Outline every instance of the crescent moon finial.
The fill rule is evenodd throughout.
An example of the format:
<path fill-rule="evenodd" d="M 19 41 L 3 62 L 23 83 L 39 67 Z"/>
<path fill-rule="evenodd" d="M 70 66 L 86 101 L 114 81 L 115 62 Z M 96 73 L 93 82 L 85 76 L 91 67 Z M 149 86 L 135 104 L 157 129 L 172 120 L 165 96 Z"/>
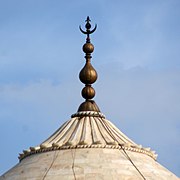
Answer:
<path fill-rule="evenodd" d="M 90 30 L 91 28 L 91 24 L 90 23 L 91 21 L 88 15 L 87 18 L 85 22 L 86 22 L 85 28 L 86 26 L 86 31 L 84 31 L 81 27 L 80 25 L 79 27 L 80 31 L 84 34 L 86 34 L 89 39 L 89 35 L 93 33 L 93 31 L 94 33 L 97 28 L 97 24 L 96 23 L 94 29 Z"/>
<path fill-rule="evenodd" d="M 90 38 L 90 34 L 92 34 L 97 28 L 97 23 L 91 30 L 91 25 L 90 23 L 91 21 L 88 15 L 87 18 L 85 22 L 85 26 L 86 30 L 83 30 L 80 25 L 79 27 L 80 31 L 84 34 L 86 34 L 86 41 L 82 48 L 82 49 L 85 54 L 86 63 L 84 67 L 82 69 L 79 74 L 79 78 L 82 83 L 86 85 L 85 86 L 82 90 L 81 93 L 82 97 L 86 100 L 79 106 L 78 112 L 87 111 L 93 111 L 100 112 L 99 108 L 98 107 L 92 99 L 93 99 L 95 95 L 95 91 L 92 85 L 97 79 L 98 76 L 96 71 L 91 64 L 91 57 L 92 59 L 91 53 L 93 53 L 94 49 L 94 45 L 91 43 Z"/>

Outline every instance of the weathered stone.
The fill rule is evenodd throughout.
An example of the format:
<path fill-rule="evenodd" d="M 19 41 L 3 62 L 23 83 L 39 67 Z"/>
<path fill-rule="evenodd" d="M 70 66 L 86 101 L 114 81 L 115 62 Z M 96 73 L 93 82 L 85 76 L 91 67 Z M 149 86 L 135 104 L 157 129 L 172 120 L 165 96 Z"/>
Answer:
<path fill-rule="evenodd" d="M 117 180 L 121 179 L 126 180 L 135 180 L 142 179 L 141 176 L 133 165 L 124 154 L 122 150 L 114 149 L 90 148 L 85 149 L 81 149 L 73 150 L 73 157 L 72 154 L 72 150 L 60 150 L 41 153 L 28 157 L 24 159 L 12 169 L 3 175 L 0 179 L 3 180 L 18 180 L 33 179 L 37 180 L 45 177 L 45 180 L 54 180 L 58 179 L 65 180 L 71 179 L 88 180 L 94 179 L 101 180 L 108 180 L 112 179 Z M 128 151 L 126 152 L 136 166 L 147 180 L 153 179 L 154 180 L 178 180 L 178 178 L 169 171 L 163 167 L 152 158 L 145 154 Z"/>

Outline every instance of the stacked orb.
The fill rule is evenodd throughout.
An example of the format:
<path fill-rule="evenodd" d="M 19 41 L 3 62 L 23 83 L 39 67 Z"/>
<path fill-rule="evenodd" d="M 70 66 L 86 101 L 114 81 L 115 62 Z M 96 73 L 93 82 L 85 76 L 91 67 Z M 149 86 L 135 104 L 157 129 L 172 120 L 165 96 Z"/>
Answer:
<path fill-rule="evenodd" d="M 85 57 L 86 61 L 85 65 L 82 69 L 79 74 L 79 78 L 81 82 L 85 84 L 85 86 L 82 90 L 81 92 L 82 96 L 86 101 L 82 103 L 79 107 L 78 112 L 83 111 L 93 111 L 100 112 L 99 108 L 98 107 L 95 102 L 95 101 L 91 100 L 93 99 L 95 95 L 95 91 L 93 87 L 91 86 L 97 79 L 97 73 L 96 71 L 91 64 L 91 54 L 94 50 L 94 46 L 93 45 L 90 41 L 90 39 L 89 35 L 93 33 L 96 30 L 97 24 L 93 30 L 90 30 L 91 28 L 90 20 L 88 16 L 86 22 L 85 28 L 86 26 L 86 31 L 83 31 L 80 26 L 80 29 L 82 33 L 87 35 L 86 42 L 83 46 L 83 52 L 85 53 Z"/>

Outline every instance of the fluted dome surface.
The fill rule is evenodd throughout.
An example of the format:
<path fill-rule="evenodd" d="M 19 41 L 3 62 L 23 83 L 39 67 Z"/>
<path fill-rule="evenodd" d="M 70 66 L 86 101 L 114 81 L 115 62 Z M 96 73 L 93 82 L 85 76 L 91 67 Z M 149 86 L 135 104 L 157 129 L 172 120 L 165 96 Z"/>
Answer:
<path fill-rule="evenodd" d="M 53 180 L 60 179 L 64 180 L 71 179 L 127 179 L 143 179 L 144 176 L 147 179 L 154 179 L 163 180 L 167 179 L 178 180 L 176 176 L 156 162 L 156 154 L 148 148 L 144 148 L 141 146 L 136 144 L 125 135 L 99 112 L 80 112 L 75 114 L 74 114 L 70 120 L 65 122 L 55 133 L 42 143 L 35 147 L 31 147 L 27 150 L 24 150 L 22 154 L 20 154 L 20 162 L 1 177 L 2 180 L 5 179 L 9 180 L 34 179 L 41 180 L 39 179 Z"/>

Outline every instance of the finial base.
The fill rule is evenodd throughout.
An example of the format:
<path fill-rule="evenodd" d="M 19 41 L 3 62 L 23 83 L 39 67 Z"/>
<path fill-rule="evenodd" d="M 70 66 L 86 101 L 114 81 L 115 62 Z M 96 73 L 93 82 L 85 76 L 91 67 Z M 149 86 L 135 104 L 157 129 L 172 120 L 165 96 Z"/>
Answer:
<path fill-rule="evenodd" d="M 100 110 L 96 103 L 94 102 L 96 101 L 91 100 L 87 100 L 81 104 L 78 109 L 78 112 L 83 111 L 91 111 L 100 112 Z"/>

